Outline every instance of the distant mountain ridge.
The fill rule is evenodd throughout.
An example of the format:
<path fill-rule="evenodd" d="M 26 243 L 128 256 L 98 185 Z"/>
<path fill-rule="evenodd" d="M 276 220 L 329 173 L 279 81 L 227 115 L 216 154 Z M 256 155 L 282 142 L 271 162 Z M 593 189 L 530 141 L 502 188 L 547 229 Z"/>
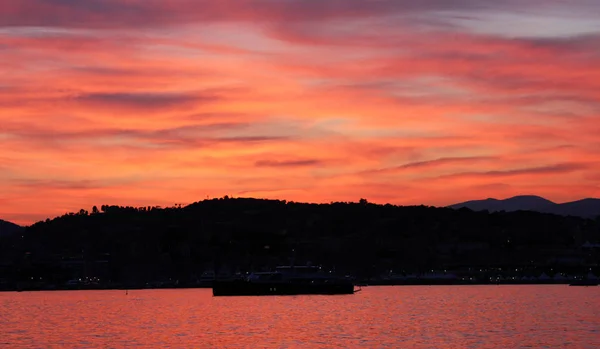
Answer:
<path fill-rule="evenodd" d="M 0 219 L 0 237 L 7 236 L 9 236 L 13 234 L 22 229 L 24 229 L 22 227 L 16 224 L 6 221 Z"/>
<path fill-rule="evenodd" d="M 594 218 L 600 216 L 600 199 L 594 198 L 589 198 L 571 202 L 561 203 L 556 203 L 539 196 L 527 195 L 521 195 L 502 200 L 491 198 L 483 200 L 473 200 L 448 206 L 455 209 L 466 208 L 476 211 L 480 211 L 487 210 L 491 212 L 502 211 L 510 212 L 522 210 L 529 211 L 535 211 L 545 213 L 549 213 L 566 216 L 576 216 L 586 218 Z"/>

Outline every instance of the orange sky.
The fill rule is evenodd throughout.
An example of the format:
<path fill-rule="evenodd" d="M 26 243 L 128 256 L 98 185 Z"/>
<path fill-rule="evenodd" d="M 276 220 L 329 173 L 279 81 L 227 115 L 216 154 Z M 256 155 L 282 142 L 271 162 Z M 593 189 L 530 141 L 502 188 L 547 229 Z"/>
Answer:
<path fill-rule="evenodd" d="M 97 205 L 114 204 L 138 206 L 184 204 L 210 197 L 245 196 L 316 202 L 367 200 L 380 203 L 445 205 L 471 199 L 534 194 L 559 202 L 600 196 L 600 3 L 595 0 L 472 1 L 262 0 L 177 1 L 139 0 L 11 0 L 0 3 L 0 218 L 24 224 Z"/>

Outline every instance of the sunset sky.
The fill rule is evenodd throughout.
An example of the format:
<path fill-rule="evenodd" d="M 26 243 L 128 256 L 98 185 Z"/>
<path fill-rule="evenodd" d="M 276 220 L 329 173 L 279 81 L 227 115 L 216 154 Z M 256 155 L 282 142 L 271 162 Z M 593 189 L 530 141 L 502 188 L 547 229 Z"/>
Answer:
<path fill-rule="evenodd" d="M 378 203 L 446 205 L 466 200 L 527 194 L 540 195 L 558 202 L 600 196 L 600 1 L 596 0 L 301 0 L 2 0 L 0 4 L 0 218 L 24 224 L 101 204 L 142 206 L 183 204 L 224 195 L 318 202 L 367 200 Z"/>

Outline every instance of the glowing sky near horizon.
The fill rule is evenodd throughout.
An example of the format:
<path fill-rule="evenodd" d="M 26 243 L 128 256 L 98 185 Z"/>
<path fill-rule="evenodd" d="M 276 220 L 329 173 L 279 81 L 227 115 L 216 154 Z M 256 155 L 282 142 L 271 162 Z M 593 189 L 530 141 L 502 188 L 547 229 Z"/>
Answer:
<path fill-rule="evenodd" d="M 465 200 L 526 194 L 540 195 L 558 202 L 600 196 L 600 2 L 593 0 L 505 0 L 410 0 L 236 0 L 7 0 L 0 2 L 0 218 L 24 224 L 97 205 L 110 204 L 141 206 L 182 204 L 225 195 L 317 202 L 370 200 L 379 203 L 447 205 Z"/>

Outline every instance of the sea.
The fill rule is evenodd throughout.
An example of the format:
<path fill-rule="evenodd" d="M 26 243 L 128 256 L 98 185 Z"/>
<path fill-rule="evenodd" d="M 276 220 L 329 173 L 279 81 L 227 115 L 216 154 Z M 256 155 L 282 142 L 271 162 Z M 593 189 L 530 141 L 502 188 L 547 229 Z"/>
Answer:
<path fill-rule="evenodd" d="M 499 349 L 522 348 L 600 348 L 600 287 L 570 287 L 565 285 L 487 286 L 407 286 L 365 287 L 355 295 L 321 296 L 213 297 L 210 289 L 135 290 L 87 291 L 11 292 L 0 293 L 0 348 L 278 348 L 428 348 L 445 349 L 480 348 Z"/>

